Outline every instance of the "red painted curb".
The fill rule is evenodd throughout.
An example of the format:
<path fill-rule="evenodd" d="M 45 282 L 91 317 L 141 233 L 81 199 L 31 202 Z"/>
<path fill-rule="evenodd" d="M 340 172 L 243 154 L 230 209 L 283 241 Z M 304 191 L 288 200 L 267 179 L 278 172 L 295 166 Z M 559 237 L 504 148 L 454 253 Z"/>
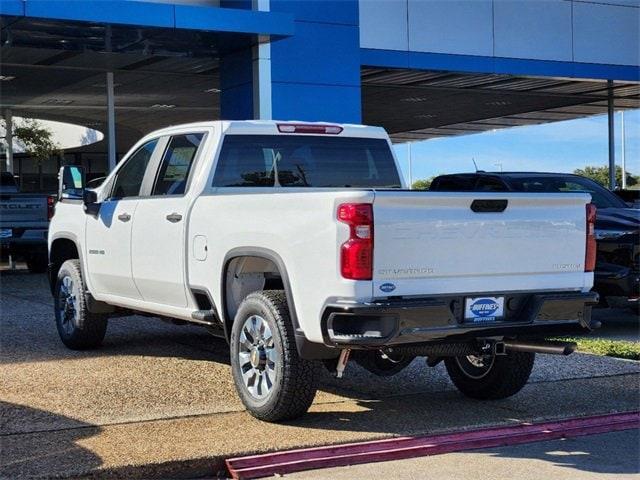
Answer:
<path fill-rule="evenodd" d="M 476 449 L 511 445 L 631 429 L 640 427 L 640 411 L 633 412 L 567 419 L 558 421 L 533 424 L 527 423 L 506 427 L 497 427 L 420 437 L 402 437 L 366 442 L 294 450 L 227 459 L 226 464 L 231 476 L 236 479 L 249 479 L 312 469 L 378 462 Z"/>

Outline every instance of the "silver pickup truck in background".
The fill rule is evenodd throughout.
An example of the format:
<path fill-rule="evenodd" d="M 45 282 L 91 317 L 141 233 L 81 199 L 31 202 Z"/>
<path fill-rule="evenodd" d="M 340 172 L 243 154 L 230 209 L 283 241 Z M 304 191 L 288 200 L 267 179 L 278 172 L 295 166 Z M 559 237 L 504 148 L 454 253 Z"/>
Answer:
<path fill-rule="evenodd" d="M 2 256 L 9 255 L 15 258 L 21 258 L 26 261 L 29 271 L 35 273 L 42 273 L 46 271 L 48 262 L 47 253 L 47 233 L 55 202 L 55 196 L 39 193 L 20 193 L 12 173 L 2 172 L 0 176 L 0 249 Z"/>

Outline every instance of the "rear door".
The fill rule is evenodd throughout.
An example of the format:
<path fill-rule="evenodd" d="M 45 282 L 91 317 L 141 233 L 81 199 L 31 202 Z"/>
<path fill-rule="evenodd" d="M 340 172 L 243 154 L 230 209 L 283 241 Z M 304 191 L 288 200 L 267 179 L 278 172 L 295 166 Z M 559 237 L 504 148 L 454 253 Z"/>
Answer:
<path fill-rule="evenodd" d="M 92 289 L 95 293 L 106 294 L 135 299 L 142 298 L 133 281 L 131 263 L 131 241 L 132 227 L 147 169 L 153 160 L 159 140 L 155 139 L 140 147 L 136 152 L 131 155 L 119 169 L 107 198 L 102 202 L 97 216 L 87 215 L 86 234 L 86 256 Z"/>
<path fill-rule="evenodd" d="M 138 290 L 145 301 L 178 307 L 187 307 L 185 272 L 186 235 L 186 224 L 190 199 L 187 195 L 192 170 L 200 147 L 204 142 L 204 132 L 175 135 L 163 140 L 163 153 L 155 175 L 150 195 L 138 201 L 131 240 L 132 256 L 132 273 Z"/>
<path fill-rule="evenodd" d="M 585 248 L 585 205 L 591 198 L 583 194 L 536 194 L 473 192 L 466 193 L 410 192 L 377 191 L 374 202 L 374 296 L 406 295 L 545 290 L 578 289 L 587 284 L 587 276 L 584 272 Z"/>

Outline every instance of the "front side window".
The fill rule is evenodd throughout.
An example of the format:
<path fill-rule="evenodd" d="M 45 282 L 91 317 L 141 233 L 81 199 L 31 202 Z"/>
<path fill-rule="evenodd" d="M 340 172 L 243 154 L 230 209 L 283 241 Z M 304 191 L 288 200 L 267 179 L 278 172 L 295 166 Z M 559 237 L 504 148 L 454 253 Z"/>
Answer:
<path fill-rule="evenodd" d="M 355 138 L 322 136 L 248 135 L 226 135 L 224 140 L 213 182 L 213 187 L 267 187 L 370 188 L 401 188 L 401 183 L 389 145 L 384 139 Z"/>
<path fill-rule="evenodd" d="M 185 193 L 188 177 L 199 147 L 205 134 L 199 133 L 193 134 L 177 135 L 172 137 L 163 156 L 152 195 L 156 196 L 161 195 L 181 195 Z"/>
<path fill-rule="evenodd" d="M 116 199 L 139 196 L 145 172 L 159 139 L 154 139 L 141 147 L 131 156 L 117 173 L 112 192 L 111 198 Z"/>

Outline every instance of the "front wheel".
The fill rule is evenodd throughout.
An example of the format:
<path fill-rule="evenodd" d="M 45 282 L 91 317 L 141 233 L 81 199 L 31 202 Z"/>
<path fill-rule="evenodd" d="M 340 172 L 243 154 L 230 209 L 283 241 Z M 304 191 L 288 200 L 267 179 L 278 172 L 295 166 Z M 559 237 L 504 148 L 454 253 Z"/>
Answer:
<path fill-rule="evenodd" d="M 477 399 L 503 399 L 514 395 L 524 387 L 528 380 L 534 364 L 535 353 L 523 352 L 509 352 L 505 355 L 476 355 L 449 357 L 445 359 L 446 369 L 452 381 L 459 391 L 466 396 Z"/>
<path fill-rule="evenodd" d="M 311 405 L 316 394 L 319 363 L 300 358 L 296 346 L 293 327 L 290 319 L 285 292 L 273 290 L 250 293 L 242 302 L 235 317 L 231 335 L 231 365 L 234 382 L 240 398 L 250 414 L 261 420 L 272 422 L 292 419 L 303 415 Z"/>
<path fill-rule="evenodd" d="M 107 329 L 107 316 L 91 313 L 88 309 L 85 297 L 85 287 L 81 272 L 79 260 L 75 259 L 65 261 L 59 270 L 54 293 L 55 315 L 57 330 L 62 341 L 69 349 L 80 350 L 95 348 L 101 345 Z"/>

